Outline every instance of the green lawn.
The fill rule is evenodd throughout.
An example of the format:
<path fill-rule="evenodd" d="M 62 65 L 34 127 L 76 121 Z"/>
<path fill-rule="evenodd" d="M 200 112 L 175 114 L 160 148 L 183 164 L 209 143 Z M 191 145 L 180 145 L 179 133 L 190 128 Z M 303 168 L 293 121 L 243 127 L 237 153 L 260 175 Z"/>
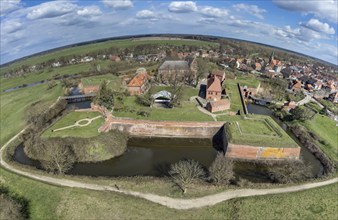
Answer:
<path fill-rule="evenodd" d="M 241 101 L 240 96 L 237 85 L 236 81 L 230 80 L 226 80 L 225 82 L 226 94 L 229 95 L 231 103 L 230 108 L 230 110 L 236 112 L 239 110 L 242 112 L 243 112 L 242 108 L 243 109 Z"/>
<path fill-rule="evenodd" d="M 335 121 L 326 116 L 318 114 L 317 114 L 310 120 L 308 120 L 304 123 L 303 123 L 305 127 L 318 136 L 324 141 L 325 141 L 325 144 L 320 144 L 322 150 L 333 160 L 337 162 L 338 162 L 338 126 L 337 126 Z"/>
<path fill-rule="evenodd" d="M 25 122 L 24 118 L 26 109 L 33 103 L 40 100 L 47 102 L 48 104 L 52 104 L 56 101 L 57 97 L 63 94 L 62 87 L 59 85 L 47 91 L 47 85 L 37 85 L 37 86 L 25 88 L 10 92 L 5 93 L 1 92 L 0 95 L 1 102 L 0 105 L 1 106 L 0 117 L 1 122 L 0 129 L 0 140 L 1 146 L 13 136 L 18 132 L 25 127 Z"/>
<path fill-rule="evenodd" d="M 97 119 L 87 126 L 81 127 L 74 127 L 63 130 L 57 131 L 52 131 L 63 127 L 64 127 L 72 125 L 77 121 L 82 119 L 89 118 L 93 118 L 99 116 L 100 116 L 100 114 L 96 112 L 71 112 L 58 121 L 51 127 L 46 130 L 42 135 L 42 137 L 93 137 L 99 135 L 98 128 L 104 123 L 104 119 L 102 118 Z"/>
<path fill-rule="evenodd" d="M 108 83 L 108 87 L 114 89 L 112 90 L 120 91 L 121 89 L 122 83 L 122 79 L 119 77 L 115 76 L 111 74 L 107 74 L 105 75 L 95 76 L 83 78 L 81 80 L 84 86 L 93 85 L 101 85 L 102 82 L 105 81 Z"/>
<path fill-rule="evenodd" d="M 256 146 L 277 147 L 275 148 L 284 147 L 299 147 L 295 141 L 274 121 L 270 117 L 264 116 L 254 117 L 250 116 L 252 119 L 245 119 L 243 118 L 236 121 L 233 121 L 226 125 L 226 129 L 228 130 L 229 140 L 230 143 Z"/>
<path fill-rule="evenodd" d="M 29 203 L 30 218 L 33 219 L 325 219 L 332 220 L 337 218 L 337 202 L 336 195 L 338 184 L 328 186 L 296 193 L 273 195 L 235 199 L 217 204 L 213 206 L 189 210 L 175 210 L 141 199 L 130 196 L 126 196 L 116 193 L 96 191 L 54 186 L 46 184 L 23 177 L 19 178 L 17 175 L 0 168 L 2 178 L 5 182 L 5 186 L 11 191 L 27 199 Z"/>

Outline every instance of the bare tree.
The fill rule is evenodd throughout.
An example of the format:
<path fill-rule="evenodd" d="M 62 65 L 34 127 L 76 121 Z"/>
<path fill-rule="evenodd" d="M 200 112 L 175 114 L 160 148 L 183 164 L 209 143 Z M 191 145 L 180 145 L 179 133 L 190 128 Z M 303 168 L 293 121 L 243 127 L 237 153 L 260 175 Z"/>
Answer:
<path fill-rule="evenodd" d="M 44 159 L 40 161 L 42 165 L 46 170 L 59 173 L 59 174 L 63 174 L 72 168 L 72 167 L 76 160 L 76 157 L 71 147 L 64 144 L 58 141 L 51 141 L 41 149 L 43 149 Z"/>
<path fill-rule="evenodd" d="M 223 183 L 227 184 L 231 181 L 230 180 L 234 178 L 234 174 L 233 169 L 234 164 L 232 160 L 228 158 L 224 157 L 226 156 L 221 153 L 218 153 L 214 161 L 210 167 L 209 170 L 210 175 L 210 179 L 216 184 L 223 184 Z"/>
<path fill-rule="evenodd" d="M 201 179 L 205 177 L 205 173 L 203 169 L 200 164 L 196 161 L 189 159 L 187 160 L 183 160 L 171 165 L 169 173 L 173 179 L 174 182 L 179 186 L 183 193 L 187 193 L 187 188 L 195 181 L 199 179 Z"/>

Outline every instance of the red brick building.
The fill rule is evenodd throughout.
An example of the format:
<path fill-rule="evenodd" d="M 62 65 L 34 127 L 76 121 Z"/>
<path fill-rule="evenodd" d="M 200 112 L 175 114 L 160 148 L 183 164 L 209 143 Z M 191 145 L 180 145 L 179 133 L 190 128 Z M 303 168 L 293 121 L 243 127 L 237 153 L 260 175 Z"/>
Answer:
<path fill-rule="evenodd" d="M 209 100 L 217 101 L 221 99 L 222 90 L 221 83 L 220 79 L 218 77 L 212 76 L 208 79 L 206 93 L 206 99 Z"/>
<path fill-rule="evenodd" d="M 128 83 L 127 87 L 130 94 L 131 95 L 140 95 L 144 93 L 149 87 L 149 82 L 148 84 L 149 76 L 147 73 L 148 72 L 140 72 Z"/>
<path fill-rule="evenodd" d="M 230 109 L 230 101 L 226 99 L 221 99 L 223 100 L 215 101 L 211 101 L 207 103 L 206 108 L 207 110 L 211 112 L 215 112 L 222 111 Z"/>

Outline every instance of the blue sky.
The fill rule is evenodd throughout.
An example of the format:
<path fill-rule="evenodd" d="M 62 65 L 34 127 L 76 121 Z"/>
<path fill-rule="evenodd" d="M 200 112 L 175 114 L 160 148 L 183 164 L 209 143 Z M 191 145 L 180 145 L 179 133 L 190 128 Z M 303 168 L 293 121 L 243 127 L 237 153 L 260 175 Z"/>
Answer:
<path fill-rule="evenodd" d="M 18 58 L 49 49 L 79 42 L 97 39 L 124 35 L 158 33 L 174 33 L 214 35 L 254 41 L 284 48 L 309 55 L 337 64 L 338 48 L 337 24 L 338 4 L 337 0 L 310 0 L 234 1 L 226 0 L 192 1 L 132 0 L 57 0 L 53 1 L 31 0 L 0 0 L 1 28 L 1 64 L 5 63 Z"/>

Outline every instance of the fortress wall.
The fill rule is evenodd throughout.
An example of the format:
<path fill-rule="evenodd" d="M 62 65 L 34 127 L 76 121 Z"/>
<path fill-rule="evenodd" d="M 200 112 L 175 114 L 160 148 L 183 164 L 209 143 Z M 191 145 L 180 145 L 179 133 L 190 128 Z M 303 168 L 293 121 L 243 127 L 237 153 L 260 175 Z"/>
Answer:
<path fill-rule="evenodd" d="M 286 148 L 288 147 L 283 148 L 261 147 L 258 146 L 240 145 L 229 143 L 227 148 L 226 155 L 229 157 L 234 158 L 247 159 L 251 159 L 255 160 L 260 159 L 264 160 L 265 159 L 299 159 L 301 147 L 295 148 Z"/>

